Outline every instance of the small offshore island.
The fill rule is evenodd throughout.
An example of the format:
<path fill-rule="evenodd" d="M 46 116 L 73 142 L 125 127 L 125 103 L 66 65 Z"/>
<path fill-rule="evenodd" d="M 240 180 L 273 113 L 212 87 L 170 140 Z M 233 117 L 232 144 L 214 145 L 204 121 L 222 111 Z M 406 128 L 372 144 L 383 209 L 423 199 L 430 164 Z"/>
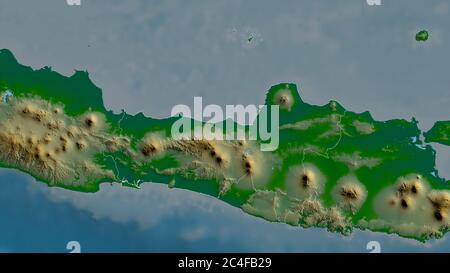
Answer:
<path fill-rule="evenodd" d="M 155 119 L 139 114 L 133 116 L 126 113 L 115 114 L 104 106 L 101 89 L 92 84 L 87 72 L 78 71 L 70 77 L 62 76 L 47 66 L 38 70 L 19 64 L 11 52 L 3 48 L 0 52 L 0 162 L 2 167 L 19 169 L 51 186 L 86 192 L 97 192 L 101 183 L 114 182 L 137 188 L 144 181 L 160 183 L 213 196 L 241 209 L 247 213 L 270 221 L 305 227 L 320 227 L 347 235 L 355 228 L 395 234 L 421 241 L 442 237 L 450 228 L 450 182 L 439 176 L 435 166 L 435 151 L 428 143 L 434 142 L 449 145 L 450 121 L 439 121 L 425 136 L 425 143 L 420 140 L 422 135 L 414 118 L 410 121 L 397 119 L 382 122 L 374 120 L 369 112 L 355 113 L 345 109 L 336 100 L 321 106 L 308 104 L 302 100 L 295 84 L 283 83 L 271 87 L 267 93 L 265 105 L 279 105 L 279 148 L 272 152 L 259 150 L 260 140 L 235 140 L 173 139 L 169 131 L 177 118 Z"/>

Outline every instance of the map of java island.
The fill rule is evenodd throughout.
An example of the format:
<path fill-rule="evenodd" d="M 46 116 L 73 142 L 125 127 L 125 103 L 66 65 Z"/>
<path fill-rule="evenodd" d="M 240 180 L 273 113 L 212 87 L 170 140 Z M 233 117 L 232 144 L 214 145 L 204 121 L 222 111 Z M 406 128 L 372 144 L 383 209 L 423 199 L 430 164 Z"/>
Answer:
<path fill-rule="evenodd" d="M 18 169 L 53 187 L 85 192 L 98 192 L 101 183 L 117 183 L 138 189 L 143 181 L 167 184 L 169 188 L 181 188 L 212 196 L 255 216 L 271 221 L 302 227 L 318 227 L 346 235 L 357 229 L 396 234 L 421 241 L 442 237 L 450 228 L 450 196 L 449 181 L 439 176 L 435 166 L 436 154 L 430 143 L 450 144 L 450 121 L 439 121 L 427 132 L 421 132 L 414 117 L 410 121 L 399 119 L 375 121 L 369 112 L 357 113 L 347 110 L 335 100 L 321 106 L 305 103 L 295 84 L 283 83 L 273 86 L 267 91 L 265 105 L 279 105 L 279 147 L 273 151 L 260 150 L 261 140 L 210 140 L 190 138 L 176 139 L 171 137 L 171 128 L 177 117 L 154 119 L 140 114 L 114 113 L 104 106 L 101 89 L 92 83 L 87 72 L 77 71 L 68 78 L 47 67 L 36 70 L 20 64 L 9 50 L 3 49 L 0 53 L 0 163 L 2 167 Z"/>

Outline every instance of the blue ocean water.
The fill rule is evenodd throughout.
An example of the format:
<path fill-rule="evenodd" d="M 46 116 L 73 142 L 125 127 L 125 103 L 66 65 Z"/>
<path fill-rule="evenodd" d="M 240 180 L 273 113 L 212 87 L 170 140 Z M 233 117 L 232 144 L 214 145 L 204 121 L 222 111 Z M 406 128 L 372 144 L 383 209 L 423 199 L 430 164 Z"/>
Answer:
<path fill-rule="evenodd" d="M 69 252 L 65 247 L 70 240 L 80 242 L 82 252 L 210 252 L 360 252 L 368 252 L 365 245 L 372 240 L 380 242 L 382 252 L 446 252 L 450 250 L 450 245 L 447 238 L 424 244 L 390 235 L 360 231 L 356 231 L 349 237 L 330 233 L 322 229 L 309 229 L 295 228 L 282 224 L 274 224 L 243 213 L 238 209 L 229 206 L 209 197 L 191 198 L 196 194 L 179 190 L 169 190 L 163 186 L 151 184 L 141 190 L 165 197 L 174 194 L 181 204 L 162 214 L 151 226 L 143 227 L 138 220 L 121 220 L 113 215 L 125 214 L 132 209 L 139 209 L 144 216 L 152 217 L 152 210 L 164 210 L 165 204 L 159 199 L 146 203 L 140 208 L 135 206 L 133 200 L 137 198 L 138 191 L 131 191 L 118 187 L 117 192 L 125 192 L 112 200 L 104 198 L 101 192 L 108 192 L 110 187 L 103 187 L 99 193 L 92 194 L 76 193 L 73 198 L 56 201 L 54 197 L 73 193 L 62 189 L 54 191 L 45 185 L 18 171 L 1 169 L 0 174 L 0 247 L 1 252 Z M 96 206 L 111 207 L 111 217 L 101 217 L 95 212 Z M 213 203 L 211 209 L 206 210 L 189 207 L 200 199 L 204 204 Z M 99 201 L 98 205 L 79 206 L 86 197 L 90 200 Z"/>
<path fill-rule="evenodd" d="M 233 249 L 232 244 L 222 244 L 219 249 L 211 245 L 209 241 L 199 242 L 195 246 L 187 244 L 175 235 L 187 222 L 198 221 L 198 215 L 193 214 L 189 217 L 164 219 L 153 230 L 141 230 L 136 223 L 119 224 L 107 219 L 98 220 L 93 218 L 91 214 L 85 211 L 79 210 L 67 203 L 57 203 L 50 201 L 44 193 L 39 191 L 30 191 L 29 187 L 48 187 L 43 184 L 35 181 L 26 175 L 10 170 L 0 172 L 0 207 L 4 208 L 0 210 L 0 251 L 5 252 L 68 252 L 65 245 L 70 241 L 78 241 L 81 245 L 81 251 L 95 252 L 100 251 L 112 252 L 193 251 L 198 250 L 225 251 Z"/>

